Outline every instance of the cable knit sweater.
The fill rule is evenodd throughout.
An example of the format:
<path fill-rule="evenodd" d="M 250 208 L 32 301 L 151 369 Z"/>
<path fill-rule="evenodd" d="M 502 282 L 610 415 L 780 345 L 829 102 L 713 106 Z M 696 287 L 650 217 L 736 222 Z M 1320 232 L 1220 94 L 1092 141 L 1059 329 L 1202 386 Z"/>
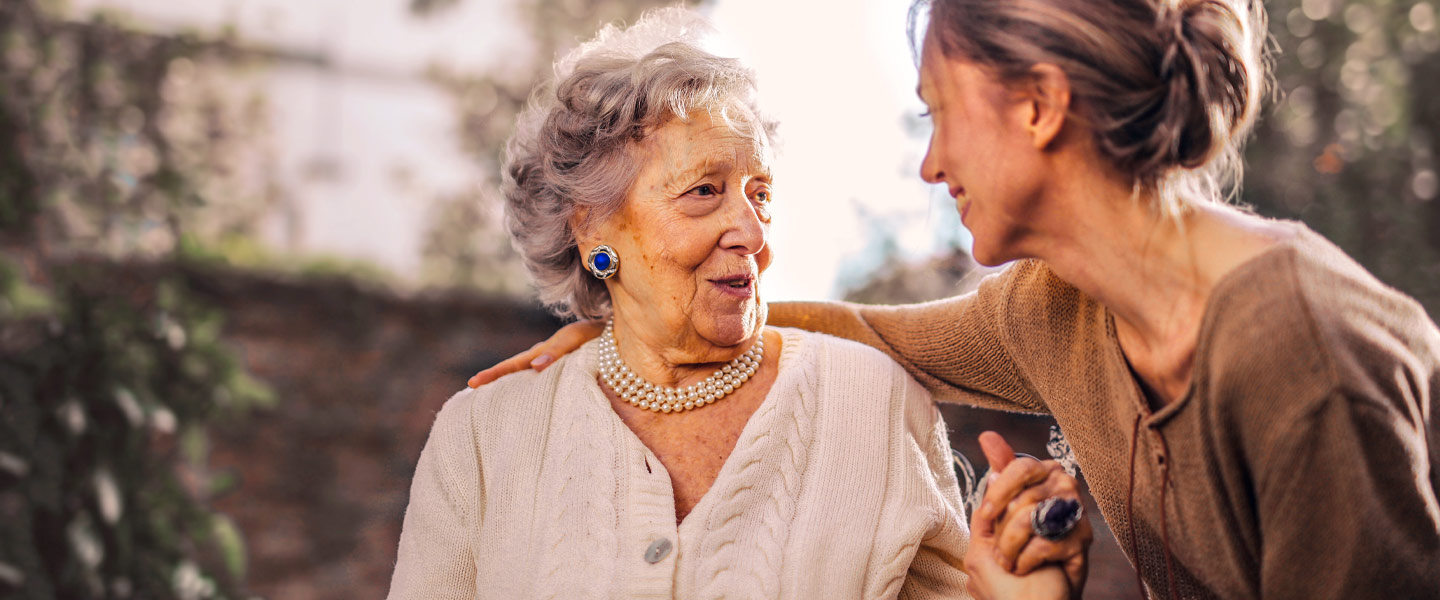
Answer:
<path fill-rule="evenodd" d="M 964 598 L 964 575 L 958 568 L 968 540 L 944 424 L 925 391 L 882 353 L 856 343 L 797 330 L 784 330 L 778 376 L 761 406 L 753 414 L 711 488 L 678 527 L 670 478 L 662 464 L 619 419 L 596 381 L 596 342 L 591 342 L 543 372 L 518 373 L 481 388 L 457 393 L 441 410 L 416 468 L 389 599 L 503 598 Z"/>

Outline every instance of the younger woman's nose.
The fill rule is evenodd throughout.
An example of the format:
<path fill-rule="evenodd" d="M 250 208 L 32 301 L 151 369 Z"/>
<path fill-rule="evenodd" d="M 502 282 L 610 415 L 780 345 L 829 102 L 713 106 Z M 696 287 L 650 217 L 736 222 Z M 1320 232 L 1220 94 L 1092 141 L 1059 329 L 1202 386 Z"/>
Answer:
<path fill-rule="evenodd" d="M 944 182 L 944 174 L 940 169 L 938 165 L 938 160 L 935 159 L 933 151 L 928 149 L 920 166 L 920 175 L 922 179 L 928 183 L 935 184 Z"/>

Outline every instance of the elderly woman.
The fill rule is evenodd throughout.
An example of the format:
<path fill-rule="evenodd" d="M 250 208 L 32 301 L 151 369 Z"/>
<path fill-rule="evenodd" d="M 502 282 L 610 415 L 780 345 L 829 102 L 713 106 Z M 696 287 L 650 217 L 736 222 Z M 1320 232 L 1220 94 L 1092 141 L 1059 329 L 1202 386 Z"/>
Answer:
<path fill-rule="evenodd" d="M 610 27 L 557 64 L 557 80 L 523 115 L 509 148 L 505 191 L 510 232 L 546 303 L 561 314 L 606 320 L 603 335 L 540 373 L 519 373 L 452 397 L 441 410 L 416 468 L 390 598 L 652 597 L 963 598 L 966 577 L 958 568 L 968 540 L 944 424 L 925 391 L 879 351 L 845 340 L 794 330 L 768 328 L 759 283 L 772 258 L 767 239 L 772 193 L 771 126 L 755 110 L 752 76 L 733 61 L 710 56 L 687 41 L 704 25 L 680 9 L 651 13 L 625 31 Z M 1064 590 L 1064 575 L 1051 569 L 1028 581 Z"/>

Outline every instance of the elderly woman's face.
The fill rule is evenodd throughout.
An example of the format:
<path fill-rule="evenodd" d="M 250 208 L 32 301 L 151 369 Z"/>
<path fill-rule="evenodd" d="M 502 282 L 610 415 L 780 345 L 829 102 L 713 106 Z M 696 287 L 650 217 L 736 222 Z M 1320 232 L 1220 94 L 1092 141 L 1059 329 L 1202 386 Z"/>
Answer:
<path fill-rule="evenodd" d="M 737 131 L 718 117 L 698 109 L 686 123 L 677 119 L 653 131 L 636 148 L 643 165 L 620 210 L 581 239 L 582 256 L 597 244 L 610 244 L 620 256 L 620 271 L 608 282 L 617 320 L 649 340 L 678 348 L 694 348 L 704 356 L 705 346 L 733 347 L 754 338 L 765 321 L 765 308 L 759 297 L 759 278 L 771 262 L 768 238 L 771 177 L 768 148 L 760 136 Z"/>

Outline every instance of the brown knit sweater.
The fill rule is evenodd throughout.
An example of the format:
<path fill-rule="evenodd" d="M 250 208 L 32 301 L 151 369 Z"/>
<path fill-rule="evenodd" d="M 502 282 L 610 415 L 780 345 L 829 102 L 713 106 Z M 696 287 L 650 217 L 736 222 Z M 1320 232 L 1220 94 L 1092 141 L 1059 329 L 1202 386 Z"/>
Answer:
<path fill-rule="evenodd" d="M 1153 411 L 1142 394 L 1117 341 L 1113 317 L 1103 306 L 1055 276 L 1042 261 L 1022 261 L 988 277 L 974 294 L 906 307 L 803 302 L 771 305 L 770 323 L 829 333 L 867 343 L 890 354 L 939 399 L 1001 410 L 1051 413 L 1065 432 L 1108 524 L 1155 598 L 1440 598 L 1440 355 L 1440 332 L 1415 301 L 1382 284 L 1328 241 L 1298 223 L 1295 236 L 1232 271 L 1215 286 L 1201 325 L 1189 392 L 1179 400 Z"/>

